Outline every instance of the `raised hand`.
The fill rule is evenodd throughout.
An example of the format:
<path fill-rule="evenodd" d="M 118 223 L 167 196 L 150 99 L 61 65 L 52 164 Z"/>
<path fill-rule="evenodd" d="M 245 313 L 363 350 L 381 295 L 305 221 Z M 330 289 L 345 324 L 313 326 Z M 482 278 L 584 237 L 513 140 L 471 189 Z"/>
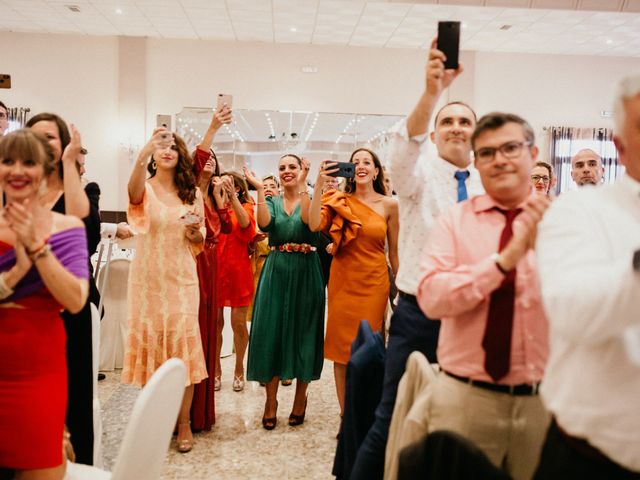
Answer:
<path fill-rule="evenodd" d="M 63 163 L 72 163 L 74 166 L 80 154 L 82 147 L 80 134 L 73 123 L 70 127 L 71 138 L 69 144 L 66 146 L 62 155 L 62 159 Z"/>
<path fill-rule="evenodd" d="M 225 104 L 215 110 L 211 120 L 209 128 L 216 131 L 224 124 L 229 124 L 233 121 L 233 117 L 232 110 Z"/>
<path fill-rule="evenodd" d="M 309 160 L 303 158 L 301 167 L 300 172 L 298 176 L 298 184 L 301 189 L 306 189 L 307 187 L 307 178 L 311 164 Z"/>
<path fill-rule="evenodd" d="M 248 183 L 256 189 L 256 190 L 260 190 L 264 188 L 262 183 L 260 179 L 256 176 L 255 172 L 251 171 L 246 168 L 246 166 L 243 166 L 243 172 L 244 176 Z"/>
<path fill-rule="evenodd" d="M 235 184 L 232 177 L 227 175 L 222 177 L 222 189 L 228 197 L 230 199 L 236 198 L 235 185 Z"/>
<path fill-rule="evenodd" d="M 439 96 L 445 89 L 449 87 L 455 78 L 462 73 L 463 69 L 462 63 L 455 69 L 444 69 L 444 62 L 446 58 L 444 53 L 437 49 L 437 37 L 432 40 L 428 58 L 426 76 L 426 90 L 429 94 Z"/>
<path fill-rule="evenodd" d="M 318 173 L 316 184 L 316 186 L 322 186 L 328 181 L 333 179 L 334 177 L 329 175 L 338 171 L 337 162 L 329 160 L 324 160 L 321 164 Z"/>

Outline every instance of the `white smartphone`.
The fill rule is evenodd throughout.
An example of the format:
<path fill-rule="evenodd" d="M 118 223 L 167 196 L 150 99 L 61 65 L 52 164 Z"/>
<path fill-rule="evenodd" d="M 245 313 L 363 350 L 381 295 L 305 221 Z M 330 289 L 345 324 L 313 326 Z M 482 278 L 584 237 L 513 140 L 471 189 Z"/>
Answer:
<path fill-rule="evenodd" d="M 218 94 L 217 99 L 217 109 L 219 109 L 224 105 L 226 104 L 230 109 L 232 108 L 232 104 L 233 96 L 229 94 Z"/>

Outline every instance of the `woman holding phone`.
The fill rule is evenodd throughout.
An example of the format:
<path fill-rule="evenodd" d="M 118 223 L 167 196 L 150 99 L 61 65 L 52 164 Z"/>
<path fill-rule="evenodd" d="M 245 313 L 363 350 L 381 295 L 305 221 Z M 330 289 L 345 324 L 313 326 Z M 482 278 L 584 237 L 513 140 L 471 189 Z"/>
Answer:
<path fill-rule="evenodd" d="M 89 273 L 85 227 L 77 217 L 52 212 L 38 201 L 42 184 L 55 167 L 46 140 L 29 129 L 22 129 L 6 135 L 0 142 L 0 185 L 7 201 L 0 218 L 0 477 L 56 480 L 64 478 L 63 440 L 67 395 L 66 333 L 59 311 L 62 307 L 73 313 L 81 311 L 87 299 Z"/>
<path fill-rule="evenodd" d="M 157 368 L 169 358 L 176 357 L 184 361 L 187 368 L 187 383 L 178 421 L 177 450 L 182 453 L 189 452 L 194 444 L 190 424 L 190 409 L 195 385 L 207 377 L 198 320 L 199 288 L 195 257 L 203 250 L 205 233 L 203 221 L 204 208 L 202 197 L 196 185 L 192 160 L 182 139 L 163 128 L 157 128 L 138 156 L 128 183 L 129 204 L 128 213 L 129 222 L 138 232 L 136 251 L 131 267 L 129 285 L 128 333 L 121 382 L 144 386 Z"/>
<path fill-rule="evenodd" d="M 332 259 L 328 289 L 328 315 L 325 342 L 325 358 L 334 362 L 334 375 L 341 416 L 344 411 L 344 401 L 346 381 L 346 366 L 350 356 L 351 344 L 356 337 L 360 321 L 366 319 L 374 332 L 382 329 L 389 291 L 389 281 L 385 248 L 387 241 L 389 259 L 394 275 L 398 269 L 397 242 L 399 221 L 397 201 L 385 195 L 384 174 L 380 161 L 374 152 L 365 148 L 358 148 L 352 154 L 349 162 L 355 165 L 355 176 L 346 180 L 345 193 L 335 190 L 321 196 L 322 185 L 338 170 L 335 162 L 324 161 L 319 171 L 309 215 L 309 226 L 312 231 L 324 231 L 333 240 Z"/>
<path fill-rule="evenodd" d="M 312 233 L 307 226 L 309 199 L 306 185 L 309 163 L 290 153 L 282 157 L 279 163 L 279 175 L 284 194 L 266 198 L 263 183 L 245 169 L 245 176 L 258 192 L 258 223 L 261 229 L 269 234 L 269 243 L 271 251 L 264 264 L 255 299 L 248 363 L 248 379 L 266 383 L 266 401 L 262 424 L 264 429 L 273 430 L 277 423 L 277 392 L 280 379 L 297 379 L 294 402 L 288 422 L 291 427 L 304 423 L 307 401 L 307 388 L 310 381 L 320 379 L 323 362 L 322 356 L 324 305 L 324 291 L 320 263 L 317 253 L 317 234 Z"/>
<path fill-rule="evenodd" d="M 223 198 L 222 184 L 218 159 L 211 147 L 213 139 L 221 126 L 232 121 L 232 115 L 228 107 L 224 106 L 215 111 L 208 129 L 193 155 L 194 163 L 194 172 L 198 180 L 198 186 L 203 195 L 206 233 L 204 249 L 196 258 L 200 292 L 199 317 L 199 326 L 207 369 L 208 378 L 194 386 L 194 395 L 191 410 L 191 425 L 193 430 L 210 430 L 215 421 L 215 387 L 214 382 L 217 359 L 217 316 L 216 293 L 217 261 L 217 246 L 220 235 L 230 233 L 232 227 L 228 209 Z"/>

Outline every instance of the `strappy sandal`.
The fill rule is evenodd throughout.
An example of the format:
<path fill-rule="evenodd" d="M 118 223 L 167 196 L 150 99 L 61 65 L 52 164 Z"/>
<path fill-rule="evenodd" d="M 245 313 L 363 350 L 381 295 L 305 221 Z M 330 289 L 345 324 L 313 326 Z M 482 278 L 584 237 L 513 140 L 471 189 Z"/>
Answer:
<path fill-rule="evenodd" d="M 193 446 L 193 438 L 189 439 L 177 440 L 177 451 L 180 453 L 186 453 L 192 450 Z M 184 423 L 179 423 L 179 426 L 183 426 L 185 425 L 190 428 L 190 422 L 182 422 Z"/>

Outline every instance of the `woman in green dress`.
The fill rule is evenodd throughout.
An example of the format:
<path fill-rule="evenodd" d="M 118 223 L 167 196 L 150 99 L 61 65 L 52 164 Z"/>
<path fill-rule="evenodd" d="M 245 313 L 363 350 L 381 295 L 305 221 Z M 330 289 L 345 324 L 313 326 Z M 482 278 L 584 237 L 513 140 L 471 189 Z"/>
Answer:
<path fill-rule="evenodd" d="M 265 198 L 263 185 L 254 175 L 245 169 L 245 176 L 250 184 L 256 188 L 258 195 L 258 224 L 261 230 L 268 233 L 271 251 L 264 265 L 255 297 L 252 326 L 250 335 L 247 379 L 266 383 L 266 400 L 262 426 L 268 430 L 274 429 L 277 422 L 277 392 L 280 379 L 296 379 L 296 389 L 294 402 L 288 424 L 292 427 L 304 423 L 307 400 L 307 389 L 309 382 L 320 378 L 323 362 L 323 328 L 325 300 L 320 261 L 316 251 L 317 234 L 310 231 L 307 225 L 310 202 L 306 184 L 309 163 L 294 155 L 284 155 L 279 162 L 279 176 L 283 191 L 282 195 Z"/>

